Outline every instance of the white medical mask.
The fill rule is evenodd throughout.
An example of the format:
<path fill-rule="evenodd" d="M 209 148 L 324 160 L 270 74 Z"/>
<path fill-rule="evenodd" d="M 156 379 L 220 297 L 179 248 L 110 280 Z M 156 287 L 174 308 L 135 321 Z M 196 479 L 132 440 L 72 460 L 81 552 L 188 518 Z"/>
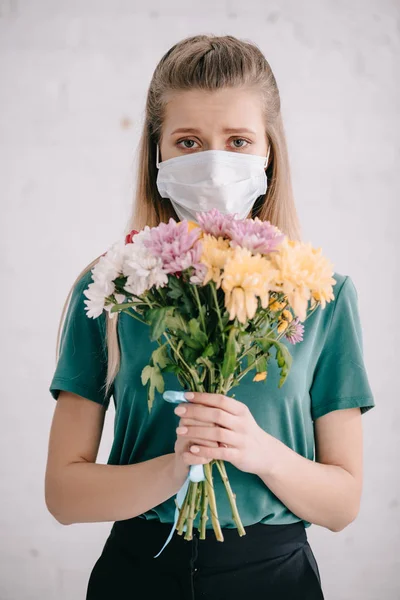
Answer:
<path fill-rule="evenodd" d="M 157 143 L 156 167 L 159 169 L 156 184 L 162 198 L 169 198 L 180 220 L 186 219 L 196 221 L 196 213 L 209 211 L 214 207 L 224 214 L 237 214 L 238 219 L 247 218 L 257 198 L 267 191 L 267 178 L 265 170 L 267 166 L 270 148 L 267 157 L 258 155 L 247 154 L 222 150 L 208 150 L 175 157 L 159 162 L 159 147 Z"/>

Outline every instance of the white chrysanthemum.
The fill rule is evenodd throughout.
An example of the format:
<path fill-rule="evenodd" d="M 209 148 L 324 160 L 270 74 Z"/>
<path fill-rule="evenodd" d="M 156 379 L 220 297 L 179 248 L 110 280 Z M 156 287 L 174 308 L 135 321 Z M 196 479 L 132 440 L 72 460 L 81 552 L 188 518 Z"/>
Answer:
<path fill-rule="evenodd" d="M 114 293 L 115 287 L 113 281 L 121 274 L 123 266 L 125 245 L 123 241 L 118 241 L 112 245 L 110 249 L 101 257 L 92 270 L 92 279 L 93 281 L 83 293 L 89 299 L 84 301 L 86 305 L 87 317 L 96 318 L 102 313 L 104 309 L 109 311 L 113 305 L 105 306 L 105 298 Z M 117 296 L 121 298 L 117 302 L 122 302 L 126 297 L 118 293 Z M 114 313 L 109 315 L 113 317 Z"/>
<path fill-rule="evenodd" d="M 162 287 L 168 283 L 168 278 L 167 273 L 163 270 L 161 257 L 156 257 L 152 255 L 148 248 L 143 245 L 143 240 L 145 236 L 138 240 L 139 233 L 134 237 L 134 243 L 125 245 L 125 256 L 123 268 L 123 272 L 127 279 L 124 288 L 127 292 L 140 296 L 155 285 L 157 288 Z"/>

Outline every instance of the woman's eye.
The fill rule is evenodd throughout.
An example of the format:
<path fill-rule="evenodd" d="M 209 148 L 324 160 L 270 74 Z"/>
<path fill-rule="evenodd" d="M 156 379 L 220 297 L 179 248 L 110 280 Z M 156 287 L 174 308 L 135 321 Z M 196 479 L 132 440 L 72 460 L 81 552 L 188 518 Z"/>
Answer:
<path fill-rule="evenodd" d="M 194 148 L 194 144 L 198 143 L 191 139 L 184 139 L 184 140 L 177 141 L 176 146 L 182 149 L 187 149 L 189 150 Z M 244 148 L 251 143 L 242 138 L 237 138 L 233 140 L 231 140 L 235 143 L 234 148 L 239 149 Z M 239 145 L 236 145 L 236 142 L 243 142 Z M 243 143 L 244 141 L 245 145 Z"/>
<path fill-rule="evenodd" d="M 180 146 L 180 144 L 191 143 L 195 143 L 194 140 L 188 139 L 184 140 L 182 140 L 178 142 L 177 141 L 177 146 L 182 148 L 182 146 Z M 192 146 L 183 146 L 183 150 L 184 149 L 190 149 L 194 147 Z"/>
<path fill-rule="evenodd" d="M 248 144 L 248 142 L 242 138 L 236 138 L 238 139 L 234 139 L 233 142 L 246 142 L 244 143 Z M 236 146 L 237 148 L 241 148 L 246 147 L 242 145 L 240 146 Z"/>

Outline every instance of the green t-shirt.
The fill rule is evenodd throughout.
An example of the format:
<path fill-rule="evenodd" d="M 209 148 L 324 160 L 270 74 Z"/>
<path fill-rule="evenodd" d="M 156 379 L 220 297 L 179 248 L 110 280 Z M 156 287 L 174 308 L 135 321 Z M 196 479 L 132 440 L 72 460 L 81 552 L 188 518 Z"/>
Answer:
<path fill-rule="evenodd" d="M 260 427 L 306 458 L 314 460 L 314 442 L 313 421 L 329 412 L 358 406 L 363 414 L 375 405 L 363 358 L 363 345 L 356 287 L 350 277 L 334 273 L 335 283 L 333 290 L 335 297 L 323 311 L 320 306 L 304 323 L 303 341 L 295 345 L 282 338 L 293 358 L 291 369 L 283 386 L 278 389 L 279 369 L 274 359 L 270 360 L 267 380 L 253 383 L 254 372 L 247 373 L 239 385 L 227 393 L 248 406 Z M 114 438 L 107 464 L 124 465 L 142 461 L 173 452 L 179 418 L 174 412 L 175 404 L 167 403 L 157 391 L 151 414 L 147 411 L 147 389 L 141 384 L 141 373 L 157 343 L 149 341 L 149 328 L 123 312 L 119 315 L 118 333 L 122 364 L 107 398 L 104 393 L 107 359 L 107 350 L 105 336 L 105 313 L 95 319 L 87 318 L 83 291 L 93 279 L 90 270 L 75 285 L 62 331 L 60 355 L 49 390 L 56 400 L 60 390 L 70 391 L 108 408 L 111 396 L 115 407 Z M 259 522 L 267 524 L 286 524 L 301 520 L 278 499 L 258 476 L 239 470 L 227 461 L 226 467 L 244 527 Z M 215 466 L 214 481 L 221 527 L 235 527 L 225 489 Z M 175 511 L 174 496 L 143 514 L 141 518 L 154 519 L 173 524 Z M 168 372 L 165 376 L 165 389 L 180 390 L 180 385 L 174 374 Z M 303 520 L 305 528 L 312 524 Z M 210 519 L 206 526 L 212 528 Z"/>

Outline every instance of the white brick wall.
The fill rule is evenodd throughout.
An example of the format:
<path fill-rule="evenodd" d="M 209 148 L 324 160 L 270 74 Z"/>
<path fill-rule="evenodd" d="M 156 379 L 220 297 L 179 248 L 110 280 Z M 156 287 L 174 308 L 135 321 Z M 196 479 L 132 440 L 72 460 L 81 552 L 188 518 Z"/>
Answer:
<path fill-rule="evenodd" d="M 356 521 L 338 535 L 314 525 L 307 532 L 319 565 L 327 600 L 395 600 L 400 597 L 400 506 L 398 469 L 400 420 L 398 397 L 394 380 L 399 367 L 394 352 L 399 287 L 394 258 L 398 252 L 399 150 L 399 61 L 400 3 L 395 0 L 220 1 L 154 0 L 0 0 L 0 164 L 2 300 L 2 418 L 0 422 L 1 465 L 0 478 L 0 600 L 76 600 L 84 597 L 89 573 L 103 546 L 112 523 L 61 526 L 48 514 L 44 502 L 44 476 L 49 429 L 55 403 L 47 390 L 54 367 L 55 334 L 62 303 L 78 271 L 109 246 L 123 230 L 132 196 L 132 173 L 147 88 L 152 72 L 164 52 L 180 38 L 197 33 L 231 34 L 257 42 L 270 62 L 280 86 L 297 202 L 305 237 L 331 257 L 339 273 L 350 274 L 357 285 L 364 332 L 365 356 L 377 407 L 363 418 L 365 461 L 362 509 Z M 106 462 L 112 438 L 113 411 L 110 407 L 98 462 Z M 373 297 L 371 278 L 377 289 Z"/>

